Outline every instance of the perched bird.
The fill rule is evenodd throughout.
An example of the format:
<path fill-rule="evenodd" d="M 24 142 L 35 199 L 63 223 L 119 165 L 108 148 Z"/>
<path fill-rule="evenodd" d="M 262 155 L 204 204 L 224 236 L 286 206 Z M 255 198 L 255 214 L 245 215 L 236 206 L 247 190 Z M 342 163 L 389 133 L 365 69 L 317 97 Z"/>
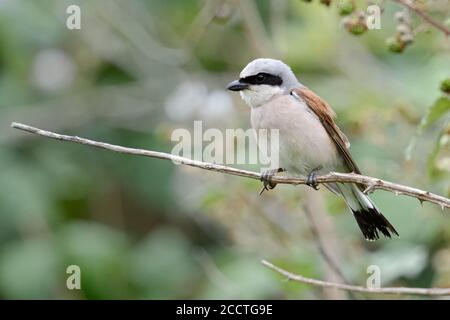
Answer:
<path fill-rule="evenodd" d="M 299 82 L 289 66 L 281 61 L 272 59 L 256 59 L 249 63 L 240 74 L 240 79 L 232 82 L 226 88 L 233 91 L 239 91 L 242 98 L 251 108 L 251 124 L 254 129 L 279 129 L 279 159 L 280 167 L 263 173 L 264 189 L 273 189 L 276 184 L 271 182 L 271 178 L 276 172 L 286 171 L 291 174 L 308 176 L 307 184 L 317 190 L 316 175 L 332 171 L 362 174 L 349 152 L 350 145 L 346 137 L 334 121 L 335 113 L 325 101 L 308 88 Z M 379 238 L 379 233 L 390 238 L 392 234 L 398 235 L 397 231 L 376 207 L 370 198 L 363 191 L 363 186 L 358 184 L 330 183 L 325 185 L 328 189 L 336 194 L 341 195 L 352 212 L 366 240 L 375 240 Z"/>

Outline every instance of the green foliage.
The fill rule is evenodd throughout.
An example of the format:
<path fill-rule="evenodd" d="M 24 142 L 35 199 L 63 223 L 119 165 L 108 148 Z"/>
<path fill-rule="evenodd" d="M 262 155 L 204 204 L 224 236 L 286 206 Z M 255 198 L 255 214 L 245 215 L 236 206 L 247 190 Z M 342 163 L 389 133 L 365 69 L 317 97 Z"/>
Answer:
<path fill-rule="evenodd" d="M 450 94 L 450 78 L 446 78 L 448 79 L 444 79 L 441 83 L 440 87 L 441 91 L 445 93 Z"/>
<path fill-rule="evenodd" d="M 27 241 L 20 241 L 12 242 L 2 248 L 1 252 L 0 267 L 0 289 L 3 296 L 12 299 L 37 299 L 50 298 L 54 297 L 57 293 L 61 277 L 64 273 L 61 262 L 55 249 L 55 243 L 50 239 L 41 238 L 43 239 L 31 239 Z"/>
<path fill-rule="evenodd" d="M 363 34 L 368 30 L 365 19 L 366 19 L 365 15 L 363 12 L 359 11 L 354 13 L 350 16 L 345 17 L 343 20 L 343 24 L 346 29 L 352 34 L 358 36 Z"/>
<path fill-rule="evenodd" d="M 391 37 L 386 40 L 386 43 L 390 51 L 396 53 L 401 53 L 404 51 L 405 47 L 404 43 L 403 43 L 396 37 Z"/>
<path fill-rule="evenodd" d="M 338 2 L 338 6 L 339 14 L 343 16 L 345 16 L 351 14 L 355 9 L 355 4 L 353 0 L 342 0 Z"/>
<path fill-rule="evenodd" d="M 450 124 L 448 124 L 439 134 L 438 138 L 432 151 L 429 156 L 428 161 L 428 171 L 429 175 L 435 178 L 442 176 L 445 178 L 446 174 L 450 173 Z M 450 190 L 448 190 L 447 194 L 450 194 Z M 450 187 L 450 184 L 444 187 Z"/>
<path fill-rule="evenodd" d="M 360 35 L 367 31 L 367 29 L 364 25 L 356 24 L 349 27 L 350 34 L 351 32 L 354 35 Z"/>
<path fill-rule="evenodd" d="M 73 222 L 64 226 L 58 233 L 58 243 L 66 265 L 76 265 L 80 267 L 82 279 L 81 283 L 83 296 L 89 299 L 113 299 L 122 298 L 127 295 L 125 264 L 125 256 L 127 245 L 124 235 L 103 225 L 100 225 L 92 222 L 88 223 L 84 222 Z"/>
<path fill-rule="evenodd" d="M 142 296 L 148 299 L 162 298 L 167 299 L 182 298 L 187 297 L 191 294 L 196 282 L 200 276 L 199 270 L 192 247 L 190 248 L 188 240 L 176 230 L 162 228 L 146 237 L 129 255 L 129 273 L 131 282 L 139 291 Z"/>
<path fill-rule="evenodd" d="M 421 132 L 433 124 L 438 120 L 445 116 L 450 110 L 450 99 L 447 97 L 442 97 L 438 99 L 437 99 L 435 103 L 431 106 L 427 113 L 421 121 L 418 129 L 420 133 Z"/>
<path fill-rule="evenodd" d="M 418 139 L 424 132 L 428 128 L 437 121 L 444 117 L 450 110 L 450 99 L 447 97 L 439 97 L 435 102 L 428 110 L 424 117 L 421 120 L 416 130 L 416 133 L 411 140 L 406 150 L 406 155 L 407 159 L 410 159 L 415 148 Z"/>

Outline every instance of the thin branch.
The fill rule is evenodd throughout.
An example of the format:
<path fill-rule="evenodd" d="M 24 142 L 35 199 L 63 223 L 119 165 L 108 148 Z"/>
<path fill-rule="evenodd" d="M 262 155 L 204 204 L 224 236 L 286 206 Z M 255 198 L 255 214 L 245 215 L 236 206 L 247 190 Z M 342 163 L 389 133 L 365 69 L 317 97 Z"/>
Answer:
<path fill-rule="evenodd" d="M 445 296 L 450 295 L 450 288 L 418 288 L 396 287 L 374 288 L 344 284 L 328 282 L 320 280 L 305 277 L 301 275 L 292 273 L 281 268 L 267 261 L 263 260 L 260 262 L 265 266 L 281 274 L 291 280 L 303 283 L 322 287 L 331 288 L 348 291 L 364 293 L 387 294 L 419 295 L 434 296 Z"/>
<path fill-rule="evenodd" d="M 436 21 L 415 5 L 409 0 L 392 0 L 406 7 L 417 14 L 418 15 L 426 22 L 438 30 L 444 33 L 446 37 L 450 36 L 450 29 L 448 28 L 444 25 L 437 21 Z"/>
<path fill-rule="evenodd" d="M 177 164 L 182 164 L 211 171 L 254 179 L 261 180 L 261 174 L 256 172 L 239 169 L 217 164 L 209 163 L 190 159 L 166 153 L 142 149 L 130 148 L 68 135 L 64 135 L 44 130 L 20 123 L 12 122 L 11 127 L 52 139 L 77 143 L 104 149 L 120 153 L 143 156 L 167 160 L 170 160 Z M 371 191 L 380 189 L 392 192 L 397 195 L 405 195 L 417 198 L 422 202 L 427 201 L 439 205 L 442 209 L 446 208 L 450 208 L 450 199 L 420 189 L 398 184 L 372 177 L 360 175 L 352 173 L 341 173 L 331 172 L 331 173 L 317 177 L 317 182 L 321 184 L 337 182 L 342 183 L 357 183 L 368 187 L 365 191 Z M 298 185 L 306 184 L 306 179 L 302 178 L 279 176 L 273 176 L 272 181 L 276 183 Z"/>
<path fill-rule="evenodd" d="M 246 26 L 246 30 L 250 41 L 253 46 L 257 52 L 259 56 L 273 56 L 277 54 L 276 49 L 271 45 L 271 41 L 267 33 L 256 4 L 254 0 L 248 0 L 244 1 L 238 1 L 238 6 L 244 22 Z"/>
<path fill-rule="evenodd" d="M 196 48 L 201 39 L 216 16 L 220 8 L 227 4 L 226 2 L 218 0 L 211 0 L 205 2 L 203 8 L 202 8 L 192 24 L 189 28 L 188 34 L 186 37 L 188 41 L 186 42 L 192 52 Z"/>
<path fill-rule="evenodd" d="M 334 260 L 329 253 L 323 240 L 316 224 L 313 217 L 313 213 L 305 206 L 304 212 L 307 219 L 312 236 L 319 252 L 327 264 L 330 268 L 340 279 L 343 283 L 348 283 L 348 281 Z"/>
<path fill-rule="evenodd" d="M 348 284 L 349 282 L 344 275 L 337 263 L 339 255 L 341 251 L 339 247 L 333 224 L 331 223 L 330 218 L 325 211 L 323 201 L 321 194 L 317 193 L 312 190 L 308 190 L 305 194 L 306 198 L 303 202 L 303 211 L 306 217 L 312 237 L 319 253 L 322 257 L 326 264 L 325 280 L 330 281 L 335 281 L 337 280 L 342 283 Z M 328 296 L 342 300 L 346 296 L 342 296 L 344 292 L 333 290 L 324 291 Z M 356 299 L 355 294 L 349 291 L 348 294 L 352 299 Z"/>

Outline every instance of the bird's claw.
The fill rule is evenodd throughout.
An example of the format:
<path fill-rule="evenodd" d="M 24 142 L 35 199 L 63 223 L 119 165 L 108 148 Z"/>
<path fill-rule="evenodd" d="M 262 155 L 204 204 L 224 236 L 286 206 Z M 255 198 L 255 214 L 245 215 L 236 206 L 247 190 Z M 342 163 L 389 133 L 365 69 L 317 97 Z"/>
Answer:
<path fill-rule="evenodd" d="M 308 186 L 316 190 L 319 190 L 319 185 L 317 181 L 317 171 L 321 169 L 321 167 L 318 167 L 310 172 L 310 173 L 307 177 L 307 179 L 305 183 Z"/>
<path fill-rule="evenodd" d="M 263 172 L 260 179 L 263 183 L 263 187 L 260 192 L 259 195 L 260 195 L 266 190 L 268 191 L 275 188 L 277 184 L 271 181 L 273 176 L 277 173 L 285 171 L 281 168 L 277 168 L 279 169 L 274 169 L 268 170 Z"/>

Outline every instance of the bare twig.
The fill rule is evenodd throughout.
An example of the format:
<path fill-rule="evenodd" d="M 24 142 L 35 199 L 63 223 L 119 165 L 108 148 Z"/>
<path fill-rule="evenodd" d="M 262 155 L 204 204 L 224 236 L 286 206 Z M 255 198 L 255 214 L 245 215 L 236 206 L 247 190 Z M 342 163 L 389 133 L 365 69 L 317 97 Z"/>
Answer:
<path fill-rule="evenodd" d="M 44 130 L 24 124 L 13 122 L 11 127 L 52 139 L 77 143 L 104 149 L 120 153 L 143 156 L 173 161 L 174 163 L 186 165 L 212 171 L 254 179 L 261 180 L 261 173 L 234 168 L 222 165 L 193 160 L 187 158 L 166 153 L 142 149 L 130 148 L 68 135 L 64 135 Z M 319 184 L 336 182 L 343 183 L 356 183 L 367 186 L 371 186 L 371 190 L 380 189 L 392 192 L 397 195 L 405 195 L 419 199 L 422 202 L 428 201 L 439 205 L 442 209 L 446 208 L 450 208 L 450 199 L 434 194 L 430 192 L 407 186 L 398 184 L 372 177 L 360 175 L 352 173 L 340 173 L 332 172 L 325 175 L 317 176 L 317 181 Z M 275 176 L 271 180 L 276 183 L 298 185 L 306 184 L 306 178 Z"/>
<path fill-rule="evenodd" d="M 263 260 L 260 262 L 265 266 L 281 274 L 291 280 L 307 284 L 323 287 L 349 291 L 354 292 L 366 293 L 385 294 L 421 295 L 434 296 L 443 296 L 450 295 L 450 288 L 419 288 L 397 287 L 373 288 L 344 284 L 328 282 L 320 280 L 305 277 L 301 275 L 292 273 L 281 268 L 267 261 Z"/>
<path fill-rule="evenodd" d="M 273 56 L 277 54 L 275 48 L 271 45 L 271 41 L 265 29 L 264 24 L 262 20 L 256 4 L 253 0 L 248 0 L 244 1 L 238 1 L 238 6 L 240 10 L 246 29 L 250 42 L 255 49 L 259 56 Z"/>
<path fill-rule="evenodd" d="M 329 267 L 342 282 L 348 283 L 348 281 L 338 266 L 336 262 L 332 256 L 328 253 L 327 246 L 321 236 L 321 233 L 314 218 L 314 214 L 318 213 L 317 211 L 313 214 L 306 204 L 304 207 L 304 212 L 308 222 L 310 230 L 316 244 L 318 250 L 321 255 Z"/>
<path fill-rule="evenodd" d="M 412 1 L 408 0 L 392 0 L 406 7 L 417 14 L 419 16 L 426 22 L 438 30 L 444 33 L 446 37 L 450 36 L 450 29 L 448 28 L 444 25 L 437 21 L 436 21 L 428 15 L 413 3 Z"/>
<path fill-rule="evenodd" d="M 202 8 L 192 24 L 189 29 L 187 37 L 187 44 L 191 50 L 194 50 L 197 46 L 199 42 L 207 30 L 209 26 L 217 14 L 218 10 L 226 4 L 226 2 L 218 0 L 211 0 L 205 2 L 203 8 Z"/>
<path fill-rule="evenodd" d="M 318 193 L 311 189 L 307 189 L 303 192 L 305 197 L 302 202 L 303 210 L 314 242 L 320 255 L 321 255 L 325 263 L 324 281 L 336 282 L 348 284 L 350 283 L 346 278 L 340 268 L 338 262 L 342 260 L 341 257 L 342 252 L 333 222 L 331 217 L 327 214 L 322 194 Z M 346 292 L 324 288 L 325 297 L 338 300 L 346 299 L 347 295 L 353 299 L 357 299 L 356 295 L 351 292 Z"/>

